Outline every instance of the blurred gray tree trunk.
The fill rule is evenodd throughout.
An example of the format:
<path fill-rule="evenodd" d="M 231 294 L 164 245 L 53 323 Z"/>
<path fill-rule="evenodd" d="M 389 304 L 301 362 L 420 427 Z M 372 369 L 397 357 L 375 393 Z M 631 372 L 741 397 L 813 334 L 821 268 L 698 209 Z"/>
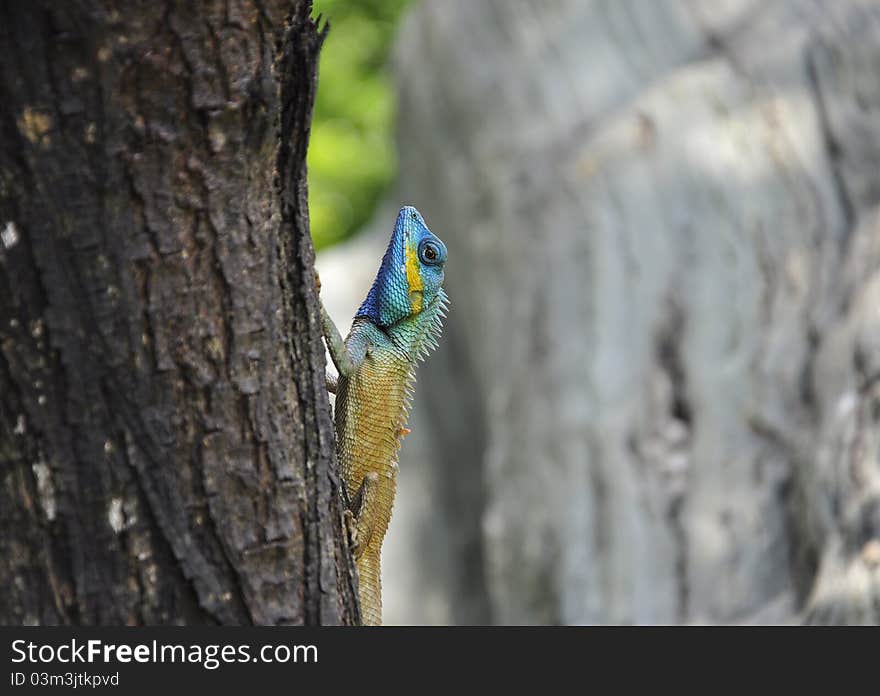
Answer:
<path fill-rule="evenodd" d="M 353 572 L 342 534 L 320 331 L 317 323 L 305 182 L 305 158 L 321 36 L 309 18 L 310 2 L 243 2 L 174 3 L 10 2 L 0 8 L 0 388 L 0 624 L 352 623 L 356 616 Z M 292 20 L 279 43 L 288 9 Z"/>
<path fill-rule="evenodd" d="M 415 467 L 429 496 L 407 524 L 421 529 L 409 557 L 422 557 L 410 620 L 591 623 L 760 622 L 875 623 L 880 619 L 880 31 L 880 13 L 875 2 L 806 0 L 522 1 L 425 0 L 407 20 L 398 44 L 400 200 L 416 204 L 450 249 L 446 284 L 453 303 L 442 348 L 421 371 L 414 430 L 428 433 L 416 456 L 405 448 L 402 470 Z M 424 597 L 436 599 L 434 614 L 425 614 Z"/>

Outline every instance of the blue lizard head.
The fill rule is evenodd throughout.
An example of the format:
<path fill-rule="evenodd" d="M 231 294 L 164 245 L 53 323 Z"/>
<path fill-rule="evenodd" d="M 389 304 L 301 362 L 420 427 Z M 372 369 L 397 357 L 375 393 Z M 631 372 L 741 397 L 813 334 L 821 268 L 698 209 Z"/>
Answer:
<path fill-rule="evenodd" d="M 432 306 L 441 290 L 447 253 L 444 243 L 430 231 L 422 217 L 414 207 L 404 206 L 399 212 L 392 236 L 376 278 L 365 300 L 358 311 L 356 316 L 368 317 L 375 325 L 385 327 L 390 326 L 410 316 L 419 314 L 425 307 Z"/>

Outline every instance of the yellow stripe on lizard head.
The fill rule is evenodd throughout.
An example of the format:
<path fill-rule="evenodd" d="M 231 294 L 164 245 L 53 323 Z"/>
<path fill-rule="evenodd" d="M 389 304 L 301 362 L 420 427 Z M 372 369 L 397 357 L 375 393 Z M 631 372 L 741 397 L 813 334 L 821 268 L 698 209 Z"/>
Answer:
<path fill-rule="evenodd" d="M 411 312 L 414 314 L 421 312 L 422 308 L 423 292 L 424 287 L 420 271 L 420 266 L 418 258 L 417 248 L 412 244 L 408 240 L 406 244 L 406 272 L 409 290 L 409 294 L 411 306 Z"/>

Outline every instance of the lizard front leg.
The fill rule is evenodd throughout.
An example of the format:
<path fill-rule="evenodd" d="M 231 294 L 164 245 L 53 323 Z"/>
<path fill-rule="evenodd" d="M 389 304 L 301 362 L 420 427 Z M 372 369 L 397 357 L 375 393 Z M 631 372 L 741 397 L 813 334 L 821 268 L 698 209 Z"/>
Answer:
<path fill-rule="evenodd" d="M 354 370 L 354 364 L 343 339 L 338 329 L 327 311 L 320 294 L 321 282 L 317 272 L 315 272 L 315 282 L 318 293 L 318 300 L 323 334 L 333 362 L 338 372 L 340 377 L 350 377 Z M 335 394 L 337 386 L 337 379 L 327 376 L 327 390 Z"/>

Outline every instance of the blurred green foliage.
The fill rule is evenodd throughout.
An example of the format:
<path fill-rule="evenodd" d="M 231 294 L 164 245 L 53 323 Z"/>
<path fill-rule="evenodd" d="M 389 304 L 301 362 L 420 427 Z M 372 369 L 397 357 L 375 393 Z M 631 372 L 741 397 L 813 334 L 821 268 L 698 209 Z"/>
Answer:
<path fill-rule="evenodd" d="M 392 128 L 394 101 L 391 79 L 386 67 L 397 24 L 410 0 L 314 0 L 313 16 L 320 14 L 330 21 L 330 32 L 321 52 L 318 84 L 308 156 L 309 186 L 309 204 L 312 233 L 316 248 L 326 247 L 347 237 L 368 221 L 380 197 L 391 181 L 396 167 Z"/>

